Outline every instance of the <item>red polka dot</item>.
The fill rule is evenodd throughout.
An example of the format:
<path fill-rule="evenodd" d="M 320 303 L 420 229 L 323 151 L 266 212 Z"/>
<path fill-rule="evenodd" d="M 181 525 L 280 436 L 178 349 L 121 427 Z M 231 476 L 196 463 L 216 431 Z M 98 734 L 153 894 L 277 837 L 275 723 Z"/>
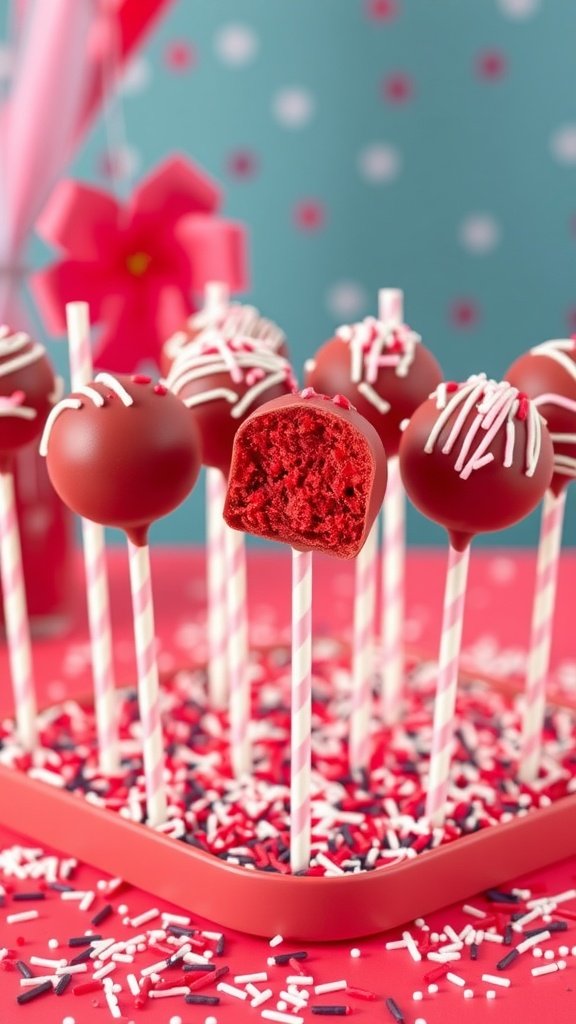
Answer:
<path fill-rule="evenodd" d="M 398 13 L 398 7 L 397 0 L 366 0 L 365 8 L 367 16 L 373 20 L 385 21 L 389 21 L 395 18 Z"/>
<path fill-rule="evenodd" d="M 256 153 L 249 150 L 237 150 L 230 153 L 227 159 L 226 164 L 227 170 L 230 176 L 239 179 L 248 179 L 252 178 L 258 173 L 259 167 L 259 159 Z"/>
<path fill-rule="evenodd" d="M 469 299 L 458 299 L 451 305 L 450 317 L 454 326 L 460 329 L 466 329 L 474 327 L 479 321 L 480 315 L 478 307 L 474 301 Z"/>
<path fill-rule="evenodd" d="M 505 57 L 501 52 L 489 50 L 479 54 L 476 60 L 476 69 L 479 76 L 487 80 L 496 80 L 501 78 L 506 74 L 507 68 L 507 62 Z"/>
<path fill-rule="evenodd" d="M 187 71 L 194 67 L 197 61 L 195 49 L 190 43 L 184 40 L 175 40 L 167 44 L 164 55 L 164 59 L 167 66 L 173 71 L 179 73 Z"/>
<path fill-rule="evenodd" d="M 404 103 L 411 99 L 414 91 L 414 87 L 412 79 L 406 74 L 401 72 L 397 72 L 390 75 L 385 78 L 382 83 L 382 93 L 385 99 L 392 103 Z"/>
<path fill-rule="evenodd" d="M 309 199 L 298 202 L 294 208 L 293 215 L 295 224 L 300 230 L 307 231 L 317 231 L 324 227 L 326 216 L 325 206 L 318 200 Z"/>

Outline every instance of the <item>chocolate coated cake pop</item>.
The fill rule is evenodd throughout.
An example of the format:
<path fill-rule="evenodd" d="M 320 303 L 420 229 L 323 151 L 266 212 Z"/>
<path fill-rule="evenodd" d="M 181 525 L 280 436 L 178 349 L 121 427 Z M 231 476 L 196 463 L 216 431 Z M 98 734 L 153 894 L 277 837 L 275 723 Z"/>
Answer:
<path fill-rule="evenodd" d="M 6 465 L 17 450 L 31 443 L 41 432 L 47 417 L 59 395 L 60 381 L 55 377 L 43 347 L 21 331 L 15 331 L 3 324 L 0 328 L 0 465 Z"/>
<path fill-rule="evenodd" d="M 387 480 L 386 458 L 381 441 L 371 424 L 354 409 L 345 397 L 338 395 L 333 399 L 318 395 L 308 387 L 302 393 L 275 399 L 254 412 L 240 427 L 235 438 L 224 516 L 230 527 L 284 542 L 301 551 L 321 551 L 344 558 L 353 558 L 360 551 L 382 504 Z"/>
<path fill-rule="evenodd" d="M 40 450 L 47 458 L 48 472 L 54 488 L 67 506 L 86 518 L 102 524 L 122 528 L 134 544 L 143 545 L 147 543 L 147 531 L 152 522 L 173 510 L 186 498 L 197 478 L 201 462 L 199 436 L 193 419 L 182 404 L 162 385 L 153 385 L 149 377 L 114 376 L 102 372 L 89 384 L 77 389 L 53 409 L 46 424 Z"/>
<path fill-rule="evenodd" d="M 557 496 L 569 482 L 576 477 L 576 340 L 572 338 L 548 341 L 533 348 L 514 362 L 506 374 L 506 379 L 532 399 L 547 424 L 554 448 L 554 472 L 550 488 Z"/>
<path fill-rule="evenodd" d="M 369 420 L 378 432 L 389 458 L 397 453 L 401 435 L 401 425 L 434 390 L 442 379 L 441 369 L 433 355 L 422 345 L 420 336 L 405 325 L 388 327 L 374 317 L 369 317 L 359 323 L 340 327 L 333 338 L 321 347 L 314 357 L 306 363 L 306 384 L 325 394 L 341 393 L 346 396 L 363 416 Z"/>
<path fill-rule="evenodd" d="M 552 442 L 544 423 L 533 403 L 506 382 L 496 383 L 479 374 L 463 384 L 441 384 L 433 396 L 422 404 L 414 414 L 402 437 L 399 451 L 401 476 L 408 495 L 418 509 L 448 530 L 453 547 L 462 551 L 476 533 L 506 528 L 527 515 L 541 500 L 551 480 L 553 464 Z"/>
<path fill-rule="evenodd" d="M 234 437 L 241 422 L 264 402 L 293 392 L 296 386 L 289 362 L 281 356 L 263 348 L 259 342 L 251 338 L 237 336 L 227 337 L 215 331 L 210 331 L 184 349 L 174 364 L 167 380 L 167 385 L 193 413 L 202 438 L 202 462 L 228 474 Z"/>

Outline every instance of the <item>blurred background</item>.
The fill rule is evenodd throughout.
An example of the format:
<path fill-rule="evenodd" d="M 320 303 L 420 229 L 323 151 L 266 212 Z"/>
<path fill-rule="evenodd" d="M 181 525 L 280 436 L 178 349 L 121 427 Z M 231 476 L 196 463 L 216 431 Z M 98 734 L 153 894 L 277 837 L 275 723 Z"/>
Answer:
<path fill-rule="evenodd" d="M 169 154 L 183 152 L 215 179 L 223 190 L 222 215 L 246 223 L 250 239 L 251 288 L 247 297 L 286 329 L 296 370 L 338 324 L 375 312 L 377 288 L 387 285 L 405 289 L 406 318 L 438 356 L 448 378 L 459 379 L 481 369 L 498 378 L 516 355 L 536 342 L 576 332 L 576 4 L 571 0 L 369 0 L 174 0 L 124 71 L 119 92 L 97 118 L 65 173 L 127 198 L 141 176 Z M 203 488 L 200 484 L 186 505 L 151 531 L 155 543 L 203 541 Z M 13 9 L 0 0 L 4 41 L 0 50 L 0 76 L 7 87 L 13 68 L 11 40 Z M 516 545 L 536 543 L 538 520 L 534 516 L 514 529 L 477 543 Z M 444 543 L 443 532 L 414 513 L 408 521 L 411 543 Z M 54 260 L 54 251 L 35 239 L 27 257 L 35 268 Z M 570 489 L 565 542 L 576 543 L 576 503 Z M 67 364 L 65 344 L 52 338 L 49 349 L 65 373 Z M 37 309 L 29 308 L 35 330 L 45 341 L 48 336 Z"/>

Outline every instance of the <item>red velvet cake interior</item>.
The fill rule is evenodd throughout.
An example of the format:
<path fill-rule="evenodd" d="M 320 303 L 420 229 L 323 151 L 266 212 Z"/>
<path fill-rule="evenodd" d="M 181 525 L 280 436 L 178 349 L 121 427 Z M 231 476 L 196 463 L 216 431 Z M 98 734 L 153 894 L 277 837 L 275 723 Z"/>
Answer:
<path fill-rule="evenodd" d="M 374 476 L 374 457 L 365 437 L 346 420 L 314 405 L 295 405 L 256 415 L 245 423 L 237 435 L 225 514 L 229 526 L 272 539 L 281 540 L 295 547 L 325 551 L 344 557 L 353 557 L 358 551 L 364 535 Z"/>

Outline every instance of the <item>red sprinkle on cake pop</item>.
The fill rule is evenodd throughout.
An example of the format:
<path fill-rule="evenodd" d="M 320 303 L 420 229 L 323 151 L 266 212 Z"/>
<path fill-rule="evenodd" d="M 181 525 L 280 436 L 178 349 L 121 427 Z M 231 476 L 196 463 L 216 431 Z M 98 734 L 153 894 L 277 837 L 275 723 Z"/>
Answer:
<path fill-rule="evenodd" d="M 549 434 L 534 404 L 507 382 L 497 383 L 480 375 L 471 377 L 465 384 L 440 384 L 433 396 L 422 404 L 413 416 L 402 438 L 399 451 L 401 476 L 408 495 L 419 510 L 449 531 L 452 547 L 463 551 L 475 534 L 505 528 L 526 516 L 539 503 L 550 483 L 553 464 L 553 449 Z"/>
<path fill-rule="evenodd" d="M 176 359 L 181 355 L 183 349 L 191 343 L 200 340 L 205 331 L 216 331 L 227 336 L 240 336 L 252 338 L 260 342 L 265 349 L 286 357 L 288 353 L 285 333 L 274 322 L 262 316 L 259 310 L 253 306 L 236 303 L 227 305 L 217 303 L 201 310 L 190 317 L 183 328 L 177 332 L 166 341 L 163 347 L 161 359 L 162 372 L 167 375 Z"/>
<path fill-rule="evenodd" d="M 229 468 L 234 437 L 241 422 L 262 403 L 293 392 L 296 386 L 290 364 L 285 358 L 263 347 L 260 341 L 240 336 L 225 336 L 215 331 L 206 331 L 198 340 L 185 348 L 174 364 L 167 380 L 167 387 L 192 410 L 202 438 L 202 460 L 205 465 L 219 469 L 227 476 Z"/>
<path fill-rule="evenodd" d="M 340 393 L 346 395 L 362 415 L 370 421 L 379 434 L 388 457 L 397 454 L 401 433 L 401 425 L 434 390 L 443 378 L 440 366 L 430 352 L 422 345 L 420 336 L 405 325 L 389 327 L 374 317 L 368 317 L 359 323 L 338 328 L 336 335 L 320 348 L 315 357 L 306 363 L 306 384 L 326 394 Z"/>
<path fill-rule="evenodd" d="M 120 376 L 100 372 L 93 382 L 77 389 L 54 408 L 47 420 L 40 450 L 47 458 L 48 473 L 55 489 L 66 505 L 81 516 L 102 524 L 122 528 L 135 545 L 146 545 L 148 529 L 152 522 L 172 511 L 186 498 L 197 478 L 201 462 L 199 437 L 194 421 L 181 402 L 163 388 L 154 387 L 149 378 Z"/>
<path fill-rule="evenodd" d="M 505 376 L 511 384 L 520 389 L 531 399 L 547 423 L 554 448 L 554 472 L 550 488 L 557 497 L 572 479 L 576 478 L 576 340 L 572 338 L 548 341 L 533 348 L 514 362 Z"/>
<path fill-rule="evenodd" d="M 224 517 L 229 526 L 288 544 L 300 551 L 321 551 L 344 558 L 354 558 L 361 549 L 382 504 L 387 480 L 386 456 L 378 435 L 370 423 L 355 410 L 343 395 L 332 399 L 316 394 L 311 387 L 298 394 L 275 399 L 254 412 L 240 427 L 235 437 Z"/>
<path fill-rule="evenodd" d="M 32 442 L 40 433 L 47 417 L 59 395 L 59 385 L 42 345 L 32 340 L 25 332 L 15 331 L 5 325 L 0 325 L 0 464 L 6 465 L 16 451 Z"/>

